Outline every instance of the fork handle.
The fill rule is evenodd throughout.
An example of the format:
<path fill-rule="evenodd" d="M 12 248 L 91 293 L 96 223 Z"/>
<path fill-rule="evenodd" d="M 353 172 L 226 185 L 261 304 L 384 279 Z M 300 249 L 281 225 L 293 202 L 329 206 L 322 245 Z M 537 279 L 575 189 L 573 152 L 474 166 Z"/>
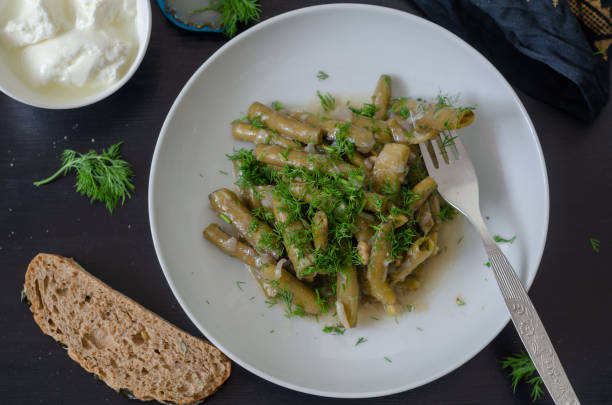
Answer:
<path fill-rule="evenodd" d="M 527 351 L 556 405 L 581 405 L 574 391 L 564 370 L 547 333 L 529 297 L 520 280 L 504 254 L 489 236 L 484 245 L 494 274 L 516 329 Z"/>

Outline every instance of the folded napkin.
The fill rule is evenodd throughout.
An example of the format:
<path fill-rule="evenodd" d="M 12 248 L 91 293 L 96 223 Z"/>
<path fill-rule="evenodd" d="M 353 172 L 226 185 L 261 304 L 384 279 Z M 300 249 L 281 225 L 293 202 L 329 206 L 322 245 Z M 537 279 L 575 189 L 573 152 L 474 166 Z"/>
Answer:
<path fill-rule="evenodd" d="M 607 50 L 612 42 L 612 0 L 411 0 L 427 18 L 451 31 L 472 45 L 487 57 L 513 85 L 536 98 L 562 109 L 583 120 L 593 120 L 609 99 L 609 68 Z"/>

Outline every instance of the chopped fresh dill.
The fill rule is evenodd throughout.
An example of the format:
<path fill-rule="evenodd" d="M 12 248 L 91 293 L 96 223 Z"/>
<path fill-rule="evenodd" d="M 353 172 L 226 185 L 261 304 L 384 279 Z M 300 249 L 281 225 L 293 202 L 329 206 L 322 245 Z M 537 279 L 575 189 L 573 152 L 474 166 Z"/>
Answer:
<path fill-rule="evenodd" d="M 485 265 L 485 266 L 489 268 L 491 267 L 491 265 L 489 261 L 483 264 Z"/>
<path fill-rule="evenodd" d="M 319 307 L 321 311 L 321 313 L 325 313 L 328 311 L 327 300 L 323 297 L 321 295 L 318 288 L 315 288 L 316 302 Z"/>
<path fill-rule="evenodd" d="M 235 184 L 242 188 L 248 188 L 254 186 L 267 185 L 272 183 L 274 175 L 274 170 L 258 161 L 255 156 L 253 150 L 239 149 L 232 154 L 227 156 L 231 161 L 238 162 L 239 179 Z"/>
<path fill-rule="evenodd" d="M 404 119 L 406 120 L 410 118 L 411 114 L 409 109 L 405 106 L 402 105 L 396 112 Z"/>
<path fill-rule="evenodd" d="M 302 318 L 305 314 L 303 306 L 299 304 L 294 304 L 293 299 L 293 294 L 289 291 L 283 288 L 281 288 L 278 294 L 278 296 L 285 305 L 286 306 L 285 315 L 288 318 L 292 318 L 297 316 Z"/>
<path fill-rule="evenodd" d="M 442 141 L 440 145 L 442 149 L 454 146 L 456 137 L 458 136 L 452 136 L 448 134 L 444 133 L 443 132 L 442 138 L 441 136 Z"/>
<path fill-rule="evenodd" d="M 392 361 L 389 357 L 385 356 L 384 355 L 384 360 L 385 360 L 390 363 L 392 363 Z"/>
<path fill-rule="evenodd" d="M 414 240 L 417 235 L 417 231 L 414 223 L 408 222 L 410 223 L 405 224 L 400 227 L 389 232 L 390 233 L 384 237 L 391 243 L 391 249 L 388 256 L 392 259 L 402 258 L 410 249 L 413 245 Z"/>
<path fill-rule="evenodd" d="M 236 283 L 237 287 L 241 290 L 239 291 L 243 291 L 242 285 L 247 283 L 243 281 L 236 281 Z"/>
<path fill-rule="evenodd" d="M 511 369 L 509 374 L 512 379 L 512 387 L 514 392 L 516 392 L 517 384 L 521 381 L 531 385 L 531 399 L 533 403 L 540 398 L 543 393 L 542 386 L 543 382 L 541 378 L 537 373 L 535 366 L 529 356 L 526 353 L 522 352 L 504 358 L 501 362 L 502 369 Z"/>
<path fill-rule="evenodd" d="M 361 109 L 360 109 L 353 107 L 349 107 L 350 110 L 357 115 L 363 116 L 369 118 L 373 118 L 378 109 L 377 108 L 374 104 L 368 103 L 364 103 Z"/>
<path fill-rule="evenodd" d="M 256 232 L 259 227 L 259 222 L 255 220 L 253 220 L 249 225 L 248 232 Z"/>
<path fill-rule="evenodd" d="M 455 96 L 450 96 L 445 94 L 439 93 L 437 97 L 436 98 L 436 102 L 434 106 L 435 109 L 434 112 L 437 112 L 442 109 L 447 108 L 452 108 L 454 104 L 458 101 L 460 95 L 458 94 Z"/>
<path fill-rule="evenodd" d="M 457 305 L 460 306 L 465 306 L 466 304 L 466 302 L 462 299 L 459 297 L 457 297 L 456 300 Z"/>
<path fill-rule="evenodd" d="M 319 91 L 317 91 L 317 97 L 319 98 L 322 108 L 327 112 L 335 109 L 336 103 L 336 101 L 334 97 L 329 93 L 323 94 Z"/>
<path fill-rule="evenodd" d="M 249 300 L 253 300 L 256 298 L 253 296 L 249 298 Z"/>
<path fill-rule="evenodd" d="M 275 299 L 269 299 L 264 302 L 268 305 L 268 308 L 270 308 L 278 303 L 277 302 Z"/>
<path fill-rule="evenodd" d="M 387 88 L 390 89 L 391 87 L 390 80 L 389 76 L 383 76 L 383 79 Z"/>
<path fill-rule="evenodd" d="M 316 77 L 320 80 L 325 80 L 330 77 L 329 76 L 327 73 L 321 70 L 317 73 Z"/>
<path fill-rule="evenodd" d="M 420 199 L 420 195 L 412 191 L 410 187 L 403 185 L 400 188 L 400 196 L 402 205 L 406 207 L 410 206 L 413 203 L 419 200 Z"/>
<path fill-rule="evenodd" d="M 459 237 L 459 238 L 457 242 L 457 244 L 460 244 L 462 242 L 463 238 L 463 236 Z"/>
<path fill-rule="evenodd" d="M 345 329 L 343 327 L 333 326 L 325 326 L 322 330 L 322 332 L 334 335 L 342 335 L 345 333 Z"/>
<path fill-rule="evenodd" d="M 440 209 L 439 214 L 438 212 L 438 217 L 440 221 L 449 221 L 453 219 L 456 215 L 457 214 L 457 210 L 449 204 L 444 204 Z"/>
<path fill-rule="evenodd" d="M 379 191 L 381 195 L 382 194 L 387 195 L 392 195 L 397 193 L 398 189 L 388 181 L 386 180 L 382 182 L 384 183 L 383 184 Z"/>
<path fill-rule="evenodd" d="M 380 319 L 374 316 L 371 316 L 371 318 L 375 320 L 379 320 Z"/>
<path fill-rule="evenodd" d="M 264 207 L 258 207 L 252 211 L 253 216 L 258 219 L 264 222 L 271 224 L 274 222 L 274 216 L 273 212 L 268 209 Z M 256 227 L 254 224 L 255 228 L 254 231 L 257 230 L 258 224 Z"/>
<path fill-rule="evenodd" d="M 328 146 L 324 146 L 324 148 L 333 158 L 340 159 L 345 156 L 353 157 L 355 152 L 355 144 L 348 137 L 348 132 L 352 123 L 348 122 L 343 124 L 339 123 L 335 125 L 336 129 L 335 136 L 335 141 L 332 145 Z"/>
<path fill-rule="evenodd" d="M 292 148 L 288 147 L 281 152 L 280 153 L 281 159 L 285 161 L 289 160 L 288 159 L 288 155 Z"/>
<path fill-rule="evenodd" d="M 224 175 L 228 175 L 229 173 L 223 170 L 219 170 L 218 172 Z"/>
<path fill-rule="evenodd" d="M 273 101 L 272 103 L 272 107 L 277 111 L 284 109 L 285 107 L 281 102 L 277 101 Z"/>
<path fill-rule="evenodd" d="M 255 248 L 262 250 L 271 250 L 276 252 L 280 255 L 283 255 L 284 249 L 282 243 L 282 237 L 281 232 L 277 229 L 273 229 L 272 232 L 260 232 L 260 238 L 258 244 Z"/>
<path fill-rule="evenodd" d="M 220 214 L 220 216 L 223 220 L 229 224 L 231 224 L 232 220 L 227 216 L 224 214 Z"/>
<path fill-rule="evenodd" d="M 397 99 L 392 100 L 391 110 L 396 113 L 398 113 L 399 109 L 404 106 L 405 102 L 407 99 L 406 97 L 402 97 Z"/>
<path fill-rule="evenodd" d="M 359 346 L 357 345 L 367 342 L 367 338 L 363 337 L 361 337 L 356 341 L 355 346 Z"/>
<path fill-rule="evenodd" d="M 598 239 L 594 238 L 591 238 L 589 239 L 592 249 L 597 253 L 601 252 L 600 251 L 600 242 Z"/>
<path fill-rule="evenodd" d="M 409 312 L 413 312 L 414 310 L 414 305 L 410 304 L 406 305 L 406 311 Z"/>
<path fill-rule="evenodd" d="M 496 243 L 514 243 L 516 236 L 511 237 L 513 238 L 507 239 L 506 239 L 498 235 L 494 235 L 493 237 Z"/>
<path fill-rule="evenodd" d="M 251 124 L 251 128 L 257 128 L 262 129 L 265 127 L 262 121 L 261 122 L 261 117 L 258 115 L 253 117 L 247 116 L 246 121 Z"/>

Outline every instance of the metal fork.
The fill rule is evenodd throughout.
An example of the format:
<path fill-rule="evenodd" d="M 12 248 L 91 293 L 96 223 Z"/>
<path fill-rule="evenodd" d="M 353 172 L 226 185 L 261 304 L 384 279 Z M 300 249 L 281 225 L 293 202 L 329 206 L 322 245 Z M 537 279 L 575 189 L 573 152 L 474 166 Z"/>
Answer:
<path fill-rule="evenodd" d="M 452 132 L 453 136 L 443 135 L 442 140 L 435 139 L 419 145 L 428 173 L 438 183 L 438 190 L 444 199 L 464 215 L 478 231 L 482 240 L 494 274 L 517 331 L 543 382 L 557 405 L 579 405 L 580 403 L 572 387 L 540 319 L 526 291 L 514 270 L 491 236 L 483 220 L 479 205 L 478 182 L 473 165 L 459 138 Z M 428 147 L 428 142 L 436 156 L 432 156 Z"/>

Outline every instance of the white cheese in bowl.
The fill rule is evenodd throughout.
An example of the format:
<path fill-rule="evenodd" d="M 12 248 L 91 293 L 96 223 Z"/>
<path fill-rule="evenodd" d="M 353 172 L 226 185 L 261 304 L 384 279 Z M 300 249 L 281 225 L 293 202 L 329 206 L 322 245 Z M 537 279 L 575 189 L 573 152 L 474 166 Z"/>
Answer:
<path fill-rule="evenodd" d="M 56 91 L 81 89 L 80 94 L 99 91 L 110 86 L 121 78 L 135 57 L 138 46 L 135 26 L 136 6 L 135 0 L 5 0 L 9 5 L 5 4 L 0 21 L 0 43 L 4 49 L 3 54 L 16 76 L 32 87 L 40 91 Z"/>
<path fill-rule="evenodd" d="M 17 17 L 8 22 L 4 28 L 4 33 L 8 41 L 15 46 L 23 46 L 37 43 L 41 41 L 53 37 L 61 28 L 65 21 L 64 14 L 61 3 L 56 0 L 22 0 Z"/>
<path fill-rule="evenodd" d="M 73 30 L 54 38 L 24 49 L 22 56 L 23 66 L 30 81 L 35 87 L 44 86 L 52 82 L 82 87 L 88 82 L 93 85 L 109 85 L 117 81 L 120 75 L 120 70 L 127 60 L 131 46 L 129 42 L 117 39 L 100 30 L 81 32 Z"/>
<path fill-rule="evenodd" d="M 110 25 L 116 21 L 127 20 L 133 20 L 136 14 L 135 1 L 131 0 L 126 1 L 122 0 L 74 0 L 74 4 L 76 17 L 75 27 L 80 30 L 99 29 Z"/>

